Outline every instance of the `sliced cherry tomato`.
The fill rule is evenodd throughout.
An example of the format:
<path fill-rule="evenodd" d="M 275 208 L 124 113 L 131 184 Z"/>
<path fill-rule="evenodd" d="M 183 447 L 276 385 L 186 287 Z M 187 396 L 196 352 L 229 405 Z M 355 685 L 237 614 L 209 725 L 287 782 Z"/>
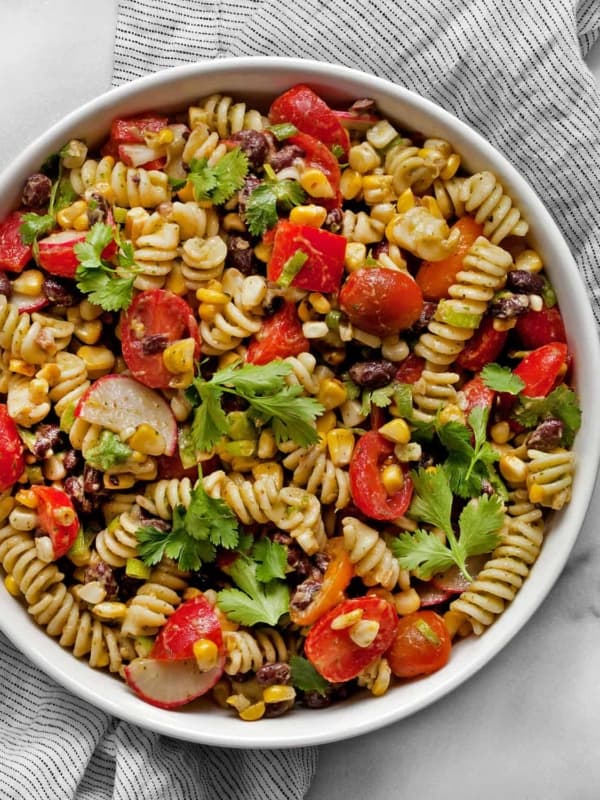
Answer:
<path fill-rule="evenodd" d="M 354 503 L 362 513 L 376 520 L 393 520 L 402 516 L 409 506 L 413 491 L 413 484 L 406 465 L 402 465 L 404 480 L 402 488 L 393 495 L 388 495 L 382 481 L 381 468 L 385 462 L 393 456 L 394 446 L 392 442 L 386 439 L 376 431 L 369 431 L 361 436 L 358 440 L 353 453 L 349 468 L 350 487 Z"/>
<path fill-rule="evenodd" d="M 464 402 L 461 406 L 464 411 L 466 416 L 476 407 L 482 407 L 491 408 L 496 394 L 495 391 L 486 386 L 483 380 L 480 376 L 475 376 L 474 378 L 463 385 L 461 391 Z"/>
<path fill-rule="evenodd" d="M 145 136 L 149 133 L 156 133 L 168 126 L 168 117 L 151 113 L 127 118 L 118 118 L 112 121 L 110 136 L 111 141 L 116 144 L 126 144 L 141 143 L 145 142 Z"/>
<path fill-rule="evenodd" d="M 32 246 L 24 244 L 21 238 L 20 229 L 22 222 L 23 212 L 15 211 L 8 215 L 0 224 L 0 269 L 12 272 L 21 272 L 26 265 L 32 258 Z"/>
<path fill-rule="evenodd" d="M 406 678 L 430 674 L 445 666 L 449 659 L 452 647 L 451 638 L 442 617 L 429 609 L 415 612 L 400 618 L 394 641 L 386 654 L 391 670 L 397 677 Z"/>
<path fill-rule="evenodd" d="M 336 114 L 319 95 L 306 85 L 300 84 L 288 90 L 274 100 L 269 110 L 269 121 L 273 124 L 284 122 L 290 122 L 299 130 L 312 136 L 324 143 L 330 149 L 336 145 L 341 148 L 344 161 L 348 160 L 349 148 L 349 137 Z"/>
<path fill-rule="evenodd" d="M 0 404 L 0 492 L 11 488 L 17 481 L 25 468 L 25 463 L 23 453 L 23 444 L 20 438 L 16 424 L 8 412 L 6 405 Z"/>
<path fill-rule="evenodd" d="M 275 359 L 283 358 L 309 351 L 309 342 L 303 334 L 301 325 L 294 303 L 288 302 L 278 311 L 270 317 L 266 319 L 261 328 L 250 341 L 246 356 L 246 362 L 257 364 L 265 364 Z"/>
<path fill-rule="evenodd" d="M 529 353 L 517 366 L 513 371 L 525 384 L 521 394 L 528 397 L 544 397 L 552 390 L 567 363 L 568 352 L 566 343 L 554 342 L 542 346 Z"/>
<path fill-rule="evenodd" d="M 566 334 L 562 316 L 557 306 L 549 307 L 544 306 L 540 311 L 529 310 L 516 319 L 515 331 L 521 342 L 523 347 L 527 349 L 534 349 L 553 342 L 566 342 Z"/>
<path fill-rule="evenodd" d="M 213 607 L 202 594 L 198 594 L 180 605 L 160 630 L 150 653 L 151 658 L 175 660 L 194 658 L 193 646 L 195 642 L 201 639 L 207 639 L 213 642 L 222 653 L 223 641 L 221 625 Z"/>
<path fill-rule="evenodd" d="M 298 145 L 304 152 L 303 160 L 306 166 L 316 168 L 323 172 L 330 184 L 334 195 L 330 198 L 318 197 L 318 204 L 328 209 L 340 207 L 342 199 L 340 189 L 341 172 L 338 161 L 325 144 L 307 133 L 300 132 L 286 139 L 286 143 Z"/>
<path fill-rule="evenodd" d="M 462 269 L 462 262 L 467 252 L 478 236 L 482 235 L 483 227 L 470 216 L 463 216 L 452 226 L 451 231 L 458 230 L 460 234 L 456 250 L 449 256 L 441 260 L 433 262 L 422 261 L 415 278 L 422 291 L 424 298 L 428 300 L 437 300 L 447 297 L 449 287 L 455 282 L 457 273 Z"/>
<path fill-rule="evenodd" d="M 74 250 L 76 245 L 85 242 L 87 233 L 68 230 L 53 233 L 38 241 L 38 263 L 49 273 L 56 276 L 74 278 L 80 262 Z M 115 254 L 117 250 L 117 242 L 113 239 L 106 245 L 101 254 L 103 259 L 110 260 Z M 107 224 L 112 224 L 110 219 Z"/>
<path fill-rule="evenodd" d="M 62 490 L 52 486 L 34 485 L 31 488 L 37 499 L 37 512 L 39 528 L 50 538 L 53 546 L 54 558 L 57 559 L 65 555 L 77 537 L 80 525 L 78 517 L 71 500 L 67 494 Z M 65 522 L 60 520 L 67 518 L 72 520 Z"/>
<path fill-rule="evenodd" d="M 385 599 L 374 596 L 365 596 L 347 600 L 334 607 L 321 617 L 309 631 L 305 644 L 305 653 L 317 671 L 327 680 L 334 683 L 352 680 L 364 669 L 386 651 L 393 642 L 398 625 L 398 617 L 395 607 Z M 379 629 L 372 643 L 364 647 L 357 645 L 351 638 L 352 626 L 337 630 L 332 628 L 332 622 L 338 617 L 356 610 L 362 611 L 361 621 L 376 621 L 379 625 Z"/>
<path fill-rule="evenodd" d="M 344 270 L 344 260 L 347 241 L 345 237 L 326 230 L 307 225 L 296 224 L 283 220 L 277 223 L 272 253 L 268 263 L 267 276 L 270 281 L 277 282 L 290 259 L 294 257 L 298 252 L 308 257 L 290 281 L 292 286 L 311 291 L 330 293 L 338 291 Z"/>
<path fill-rule="evenodd" d="M 494 328 L 494 318 L 488 315 L 482 321 L 472 337 L 467 341 L 465 346 L 456 359 L 456 365 L 461 369 L 477 372 L 481 371 L 486 364 L 494 361 L 504 348 L 508 335 L 508 330 L 501 331 Z"/>
<path fill-rule="evenodd" d="M 412 384 L 419 380 L 425 366 L 425 359 L 414 354 L 410 353 L 399 365 L 395 376 L 395 380 L 401 383 Z"/>
<path fill-rule="evenodd" d="M 186 338 L 195 339 L 194 359 L 198 359 L 200 355 L 200 337 L 197 323 L 192 310 L 185 300 L 167 290 L 159 289 L 150 289 L 142 292 L 135 297 L 133 302 L 123 316 L 121 331 L 123 356 L 133 376 L 150 388 L 167 388 L 174 375 L 165 366 L 162 355 L 165 348 L 174 342 Z"/>
<path fill-rule="evenodd" d="M 420 288 L 408 273 L 384 268 L 364 268 L 351 273 L 341 288 L 339 299 L 340 307 L 354 325 L 367 332 L 382 337 L 392 335 L 408 328 L 417 320 L 422 310 L 423 300 Z"/>
<path fill-rule="evenodd" d="M 320 590 L 306 608 L 300 609 L 291 608 L 290 617 L 293 623 L 302 626 L 312 625 L 325 613 L 343 600 L 345 591 L 353 576 L 353 568 L 342 537 L 336 537 L 329 540 L 326 546 L 326 552 L 330 559 L 325 572 Z"/>

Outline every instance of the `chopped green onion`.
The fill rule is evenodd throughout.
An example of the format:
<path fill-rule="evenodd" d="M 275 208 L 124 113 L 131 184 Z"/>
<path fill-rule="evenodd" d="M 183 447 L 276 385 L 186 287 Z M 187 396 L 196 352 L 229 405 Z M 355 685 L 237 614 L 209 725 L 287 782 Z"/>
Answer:
<path fill-rule="evenodd" d="M 285 263 L 277 282 L 278 286 L 286 287 L 290 286 L 293 280 L 308 259 L 308 255 L 299 248 Z"/>

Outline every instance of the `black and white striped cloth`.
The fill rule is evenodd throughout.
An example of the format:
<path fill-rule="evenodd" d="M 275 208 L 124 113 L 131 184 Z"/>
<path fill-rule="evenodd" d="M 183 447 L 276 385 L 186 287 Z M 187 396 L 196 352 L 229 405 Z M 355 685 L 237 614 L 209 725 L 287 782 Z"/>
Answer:
<path fill-rule="evenodd" d="M 367 3 L 356 0 L 239 0 L 208 2 L 201 0 L 119 0 L 115 40 L 113 84 L 119 84 L 152 71 L 195 60 L 245 55 L 288 55 L 345 64 L 399 82 L 444 106 L 485 135 L 525 174 L 547 205 L 573 250 L 600 322 L 600 225 L 600 92 L 583 59 L 600 34 L 600 2 L 593 0 L 385 0 Z M 69 694 L 34 668 L 0 634 L 0 694 L 4 704 L 0 718 L 0 796 L 6 800 L 296 800 L 307 793 L 318 762 L 316 748 L 261 752 L 224 750 L 174 741 L 114 719 Z"/>

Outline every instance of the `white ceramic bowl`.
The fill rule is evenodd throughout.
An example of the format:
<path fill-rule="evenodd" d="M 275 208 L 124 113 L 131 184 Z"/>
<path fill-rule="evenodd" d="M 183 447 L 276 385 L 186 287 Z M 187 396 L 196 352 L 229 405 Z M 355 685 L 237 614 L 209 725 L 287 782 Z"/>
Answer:
<path fill-rule="evenodd" d="M 583 410 L 583 425 L 576 442 L 577 471 L 571 503 L 554 517 L 538 560 L 513 603 L 483 636 L 458 642 L 447 667 L 431 676 L 395 687 L 381 698 L 361 697 L 322 711 L 297 710 L 279 718 L 245 724 L 236 717 L 201 701 L 179 711 L 165 711 L 149 705 L 137 698 L 119 678 L 94 670 L 61 647 L 34 624 L 23 607 L 5 591 L 0 591 L 0 627 L 19 649 L 52 678 L 92 704 L 120 718 L 173 737 L 207 744 L 244 748 L 284 747 L 332 742 L 372 731 L 412 714 L 450 692 L 487 663 L 532 616 L 558 578 L 580 530 L 593 489 L 600 453 L 600 418 L 595 409 L 600 392 L 600 371 L 581 367 L 600 363 L 600 350 L 591 310 L 575 263 L 557 227 L 532 189 L 503 156 L 468 126 L 428 100 L 390 82 L 340 66 L 294 59 L 260 57 L 211 61 L 163 71 L 108 92 L 69 115 L 31 145 L 0 177 L 0 219 L 17 204 L 23 182 L 47 157 L 74 136 L 96 144 L 106 135 L 112 118 L 152 109 L 180 109 L 216 91 L 268 106 L 269 100 L 295 83 L 307 82 L 334 105 L 363 97 L 373 98 L 383 114 L 411 128 L 450 140 L 469 170 L 492 169 L 530 222 L 532 243 L 540 252 L 557 293 L 575 360 L 576 385 Z"/>

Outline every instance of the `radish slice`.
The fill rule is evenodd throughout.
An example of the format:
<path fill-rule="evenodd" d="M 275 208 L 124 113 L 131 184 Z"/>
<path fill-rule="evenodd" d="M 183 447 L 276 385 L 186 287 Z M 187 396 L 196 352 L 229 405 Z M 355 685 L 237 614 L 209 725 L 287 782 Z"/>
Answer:
<path fill-rule="evenodd" d="M 203 695 L 215 685 L 222 675 L 226 656 L 222 654 L 217 665 L 207 672 L 200 672 L 195 659 L 171 660 L 143 657 L 134 659 L 125 669 L 125 677 L 128 684 L 141 699 L 155 706 L 166 709 L 173 709 L 184 705 Z"/>
<path fill-rule="evenodd" d="M 165 444 L 164 455 L 173 455 L 177 447 L 177 423 L 169 405 L 160 394 L 131 377 L 120 374 L 108 374 L 95 381 L 82 396 L 75 410 L 75 416 L 119 434 L 122 440 L 126 441 L 141 424 L 148 424 L 163 437 Z"/>
<path fill-rule="evenodd" d="M 470 583 L 457 566 L 453 566 L 446 571 L 433 576 L 432 583 L 435 587 L 451 594 L 456 594 L 461 593 L 467 589 Z M 476 556 L 472 556 L 466 560 L 466 566 L 470 575 L 475 578 L 482 568 L 489 557 L 487 554 Z"/>
<path fill-rule="evenodd" d="M 333 110 L 335 115 L 344 128 L 348 130 L 365 131 L 380 121 L 380 117 L 369 115 L 361 115 L 348 111 Z"/>
<path fill-rule="evenodd" d="M 40 310 L 49 304 L 48 298 L 43 294 L 32 296 L 13 291 L 10 296 L 10 304 L 18 309 L 19 313 L 31 313 Z"/>

